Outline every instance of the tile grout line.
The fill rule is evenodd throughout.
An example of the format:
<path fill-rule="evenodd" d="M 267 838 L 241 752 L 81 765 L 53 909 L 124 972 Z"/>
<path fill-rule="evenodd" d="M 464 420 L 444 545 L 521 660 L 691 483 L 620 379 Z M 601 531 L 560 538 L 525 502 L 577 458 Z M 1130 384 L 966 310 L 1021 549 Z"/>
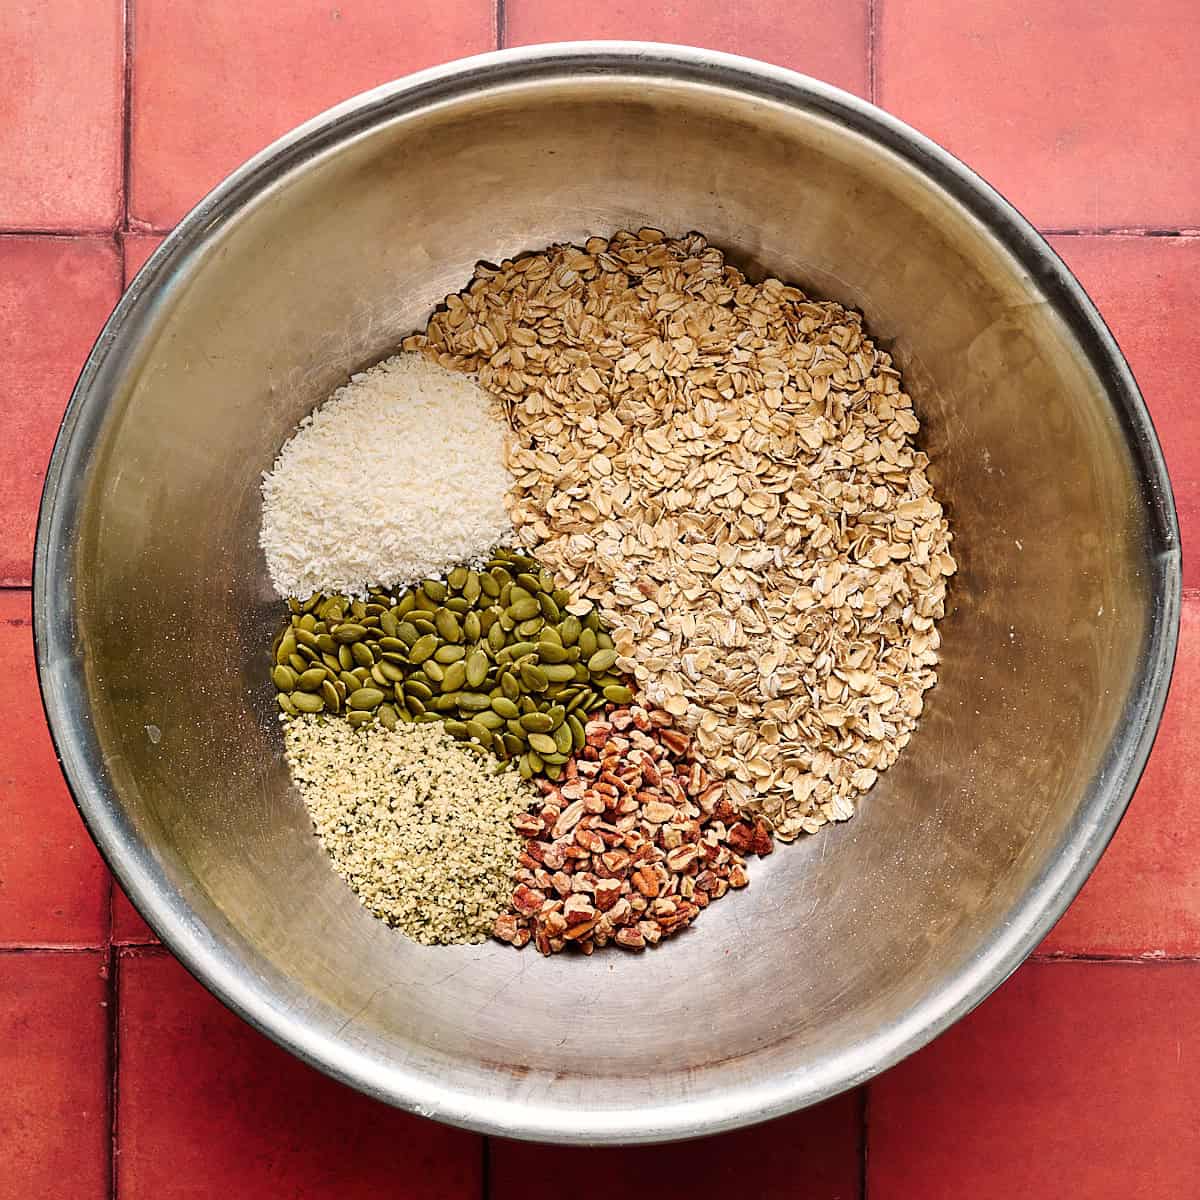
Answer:
<path fill-rule="evenodd" d="M 491 1139 L 489 1135 L 483 1133 L 481 1151 L 481 1194 L 482 1200 L 490 1200 L 492 1190 L 491 1185 Z"/>
<path fill-rule="evenodd" d="M 130 225 L 131 164 L 132 122 L 133 24 L 133 0 L 123 0 L 123 81 L 122 104 L 122 196 L 120 226 L 121 232 L 128 232 Z M 124 262 L 122 262 L 122 284 L 124 287 Z M 124 238 L 117 239 L 123 243 Z"/>
<path fill-rule="evenodd" d="M 867 66 L 868 100 L 873 104 L 878 104 L 877 57 L 877 32 L 878 6 L 881 0 L 867 0 Z"/>
<path fill-rule="evenodd" d="M 108 968 L 108 1016 L 107 1031 L 108 1055 L 109 1191 L 110 1200 L 118 1200 L 118 1119 L 117 1114 L 119 1095 L 119 954 L 110 939 L 107 956 Z"/>
<path fill-rule="evenodd" d="M 0 944 L 0 956 L 37 955 L 55 954 L 72 955 L 103 954 L 109 949 L 107 942 L 92 944 L 81 943 L 52 945 L 32 944 Z"/>
<path fill-rule="evenodd" d="M 859 1108 L 860 1132 L 860 1163 L 859 1200 L 868 1200 L 869 1122 L 870 1084 L 864 1084 L 861 1090 L 861 1098 Z"/>
<path fill-rule="evenodd" d="M 506 25 L 506 0 L 495 0 L 495 40 L 497 49 L 505 48 L 507 30 Z"/>

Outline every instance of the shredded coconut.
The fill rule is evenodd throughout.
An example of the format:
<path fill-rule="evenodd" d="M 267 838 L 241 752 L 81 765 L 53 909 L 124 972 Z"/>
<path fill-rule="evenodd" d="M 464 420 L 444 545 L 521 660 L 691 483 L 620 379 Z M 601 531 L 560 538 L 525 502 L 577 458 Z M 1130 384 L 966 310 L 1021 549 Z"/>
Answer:
<path fill-rule="evenodd" d="M 272 581 L 279 595 L 303 598 L 319 591 L 363 596 L 372 587 L 387 588 L 441 575 L 459 563 L 476 561 L 513 536 L 503 497 L 512 480 L 504 466 L 504 422 L 494 402 L 469 375 L 445 369 L 415 353 L 401 353 L 354 377 L 302 422 L 262 480 L 263 509 L 260 537 Z"/>

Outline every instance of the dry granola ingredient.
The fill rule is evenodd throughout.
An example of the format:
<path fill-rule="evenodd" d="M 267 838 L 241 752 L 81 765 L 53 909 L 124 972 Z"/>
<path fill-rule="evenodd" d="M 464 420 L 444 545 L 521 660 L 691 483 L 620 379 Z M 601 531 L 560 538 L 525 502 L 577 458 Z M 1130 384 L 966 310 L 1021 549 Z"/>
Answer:
<path fill-rule="evenodd" d="M 357 730 L 345 722 L 322 716 L 302 716 L 285 724 L 286 758 L 320 840 L 336 868 L 368 910 L 422 944 L 476 943 L 485 939 L 511 896 L 513 867 L 521 846 L 513 821 L 536 800 L 536 793 L 512 771 L 496 774 L 486 755 L 450 738 L 440 723 L 401 726 L 389 731 L 378 724 Z"/>
<path fill-rule="evenodd" d="M 721 783 L 691 758 L 689 737 L 674 727 L 670 714 L 634 704 L 585 725 L 586 746 L 567 763 L 561 784 L 538 781 L 543 796 L 540 810 L 517 816 L 514 824 L 525 840 L 510 908 L 494 922 L 493 936 L 520 948 L 532 941 L 542 954 L 555 953 L 573 945 L 586 954 L 610 944 L 637 951 L 685 929 L 711 901 L 747 884 L 744 854 L 769 854 L 773 847 L 767 823 L 740 820 Z"/>
<path fill-rule="evenodd" d="M 318 590 L 364 596 L 370 587 L 387 587 L 442 573 L 457 563 L 478 558 L 513 536 L 503 499 L 511 481 L 503 465 L 504 424 L 493 401 L 472 380 L 413 354 L 399 354 L 358 375 L 303 421 L 262 481 L 263 507 L 260 536 L 272 582 L 280 596 L 305 597 Z"/>
<path fill-rule="evenodd" d="M 914 440 L 920 426 L 892 358 L 866 334 L 859 314 L 771 278 L 754 285 L 698 233 L 675 239 L 645 228 L 479 268 L 472 283 L 404 344 L 450 368 L 477 373 L 481 385 L 503 400 L 514 434 L 507 461 L 516 481 L 508 499 L 513 526 L 562 586 L 597 603 L 619 651 L 614 669 L 633 674 L 646 695 L 695 732 L 697 756 L 726 780 L 730 799 L 765 816 L 784 840 L 852 815 L 856 796 L 870 787 L 908 743 L 935 675 L 947 579 L 956 569 L 948 524 Z"/>
<path fill-rule="evenodd" d="M 425 580 L 397 595 L 371 592 L 365 601 L 342 595 L 317 594 L 306 601 L 289 601 L 290 613 L 272 643 L 271 676 L 280 709 L 288 718 L 303 713 L 344 714 L 351 724 L 364 725 L 378 719 L 384 726 L 441 721 L 453 736 L 491 750 L 502 762 L 513 758 L 525 779 L 541 773 L 556 780 L 570 752 L 583 746 L 586 715 L 612 702 L 627 702 L 633 695 L 623 679 L 611 672 L 617 654 L 590 601 L 577 602 L 528 556 L 498 548 L 479 572 L 459 565 L 442 580 Z"/>

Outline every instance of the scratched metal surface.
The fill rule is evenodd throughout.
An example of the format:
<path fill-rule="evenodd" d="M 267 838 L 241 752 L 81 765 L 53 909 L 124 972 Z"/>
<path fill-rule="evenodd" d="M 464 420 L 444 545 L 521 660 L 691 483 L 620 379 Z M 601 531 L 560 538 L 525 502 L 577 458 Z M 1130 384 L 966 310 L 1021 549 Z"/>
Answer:
<path fill-rule="evenodd" d="M 911 1051 L 1003 979 L 1075 892 L 1122 812 L 1158 718 L 1178 620 L 1178 542 L 1168 484 L 1132 380 L 1071 279 L 1015 214 L 931 146 L 861 102 L 788 73 L 696 52 L 631 47 L 501 54 L 465 75 L 436 71 L 347 106 L 261 156 L 193 214 L 139 277 L 85 372 L 47 483 L 35 597 L 43 688 L 63 762 L 95 837 L 159 934 L 222 997 L 298 1053 L 370 1092 L 429 1115 L 514 1135 L 569 1140 L 650 1140 L 715 1130 L 823 1099 Z M 956 529 L 958 559 L 940 679 L 912 745 L 851 821 L 754 864 L 750 889 L 711 908 L 692 931 L 653 954 L 544 959 L 504 947 L 421 949 L 369 918 L 327 865 L 285 771 L 263 655 L 278 611 L 257 545 L 259 478 L 296 422 L 353 371 L 384 356 L 484 259 L 641 224 L 705 232 L 738 262 L 857 306 L 903 365 Z"/>

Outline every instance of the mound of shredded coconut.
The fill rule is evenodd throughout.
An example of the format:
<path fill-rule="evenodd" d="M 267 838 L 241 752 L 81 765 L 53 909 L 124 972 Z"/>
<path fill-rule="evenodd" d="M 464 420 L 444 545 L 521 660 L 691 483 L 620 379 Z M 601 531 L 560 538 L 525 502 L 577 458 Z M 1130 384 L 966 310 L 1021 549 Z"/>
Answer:
<path fill-rule="evenodd" d="M 260 537 L 272 581 L 280 596 L 306 597 L 317 591 L 363 596 L 372 587 L 386 588 L 441 575 L 455 565 L 479 559 L 513 535 L 503 498 L 512 481 L 503 464 L 505 427 L 497 405 L 470 376 L 445 369 L 415 353 L 401 353 L 356 376 L 302 422 L 262 481 L 263 508 Z"/>

